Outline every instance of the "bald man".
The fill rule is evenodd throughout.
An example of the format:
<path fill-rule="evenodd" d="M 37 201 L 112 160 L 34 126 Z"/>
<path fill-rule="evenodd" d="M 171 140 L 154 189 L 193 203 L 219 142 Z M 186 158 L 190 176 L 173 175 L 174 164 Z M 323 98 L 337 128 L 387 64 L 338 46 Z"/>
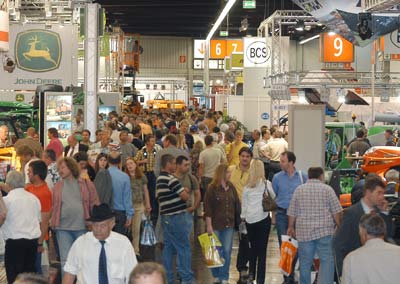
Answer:
<path fill-rule="evenodd" d="M 67 157 L 73 157 L 74 154 L 80 152 L 87 152 L 88 150 L 88 146 L 83 144 L 79 143 L 75 136 L 76 135 L 71 135 L 67 138 L 67 143 L 69 144 L 65 147 L 64 152 L 64 156 Z"/>

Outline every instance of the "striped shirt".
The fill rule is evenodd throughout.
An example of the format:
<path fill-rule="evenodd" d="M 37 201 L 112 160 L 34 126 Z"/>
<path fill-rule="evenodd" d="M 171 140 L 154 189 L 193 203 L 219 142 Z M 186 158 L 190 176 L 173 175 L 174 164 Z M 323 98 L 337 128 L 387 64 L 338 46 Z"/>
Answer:
<path fill-rule="evenodd" d="M 182 193 L 184 189 L 178 179 L 173 175 L 166 172 L 161 172 L 157 179 L 156 186 L 156 195 L 160 205 L 160 215 L 172 215 L 184 212 L 187 208 L 186 202 L 181 199 L 179 195 Z"/>

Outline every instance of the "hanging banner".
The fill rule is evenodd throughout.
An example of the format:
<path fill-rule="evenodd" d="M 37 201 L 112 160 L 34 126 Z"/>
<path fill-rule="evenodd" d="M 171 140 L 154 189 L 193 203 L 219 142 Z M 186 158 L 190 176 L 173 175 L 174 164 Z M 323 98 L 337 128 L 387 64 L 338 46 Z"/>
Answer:
<path fill-rule="evenodd" d="M 45 29 L 44 24 L 29 24 L 21 25 L 12 23 L 10 26 L 10 48 L 7 55 L 8 60 L 15 63 L 12 70 L 11 68 L 0 70 L 0 78 L 5 79 L 0 81 L 0 89 L 15 90 L 35 90 L 38 85 L 51 84 L 65 86 L 77 84 L 78 70 L 77 52 L 78 48 L 78 40 L 70 40 L 78 37 L 78 30 L 76 25 L 66 25 L 62 27 L 54 23 L 50 29 Z"/>
<path fill-rule="evenodd" d="M 393 13 L 393 11 L 387 11 L 387 13 L 379 12 L 363 12 L 360 0 L 291 0 L 296 4 L 321 22 L 327 26 L 328 30 L 339 34 L 355 45 L 365 46 L 382 36 L 387 34 L 399 28 L 399 20 L 398 13 Z M 393 5 L 399 1 L 393 1 Z M 386 1 L 377 1 L 381 3 Z"/>
<path fill-rule="evenodd" d="M 0 0 L 0 51 L 7 52 L 9 49 L 9 17 L 8 10 L 7 1 L 4 1 Z"/>

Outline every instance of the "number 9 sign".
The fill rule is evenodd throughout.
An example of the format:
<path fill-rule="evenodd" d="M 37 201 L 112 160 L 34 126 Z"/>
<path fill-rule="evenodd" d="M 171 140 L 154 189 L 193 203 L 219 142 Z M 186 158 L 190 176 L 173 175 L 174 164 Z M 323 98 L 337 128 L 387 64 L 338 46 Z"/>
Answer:
<path fill-rule="evenodd" d="M 338 63 L 350 63 L 354 61 L 354 47 L 352 43 L 351 43 L 341 36 L 336 34 L 330 35 L 328 33 L 324 33 L 321 39 L 320 44 L 320 53 L 321 51 L 320 57 L 322 62 L 327 63 L 337 62 Z"/>

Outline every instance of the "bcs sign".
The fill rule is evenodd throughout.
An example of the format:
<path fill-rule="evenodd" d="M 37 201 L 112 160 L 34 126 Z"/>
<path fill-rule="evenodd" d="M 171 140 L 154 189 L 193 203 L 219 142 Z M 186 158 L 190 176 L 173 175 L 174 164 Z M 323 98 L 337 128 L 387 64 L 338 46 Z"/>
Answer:
<path fill-rule="evenodd" d="M 267 46 L 265 38 L 261 38 L 255 37 L 257 38 L 244 38 L 244 48 L 245 52 L 244 61 L 244 67 L 268 67 L 270 62 L 271 54 L 271 50 L 269 46 Z"/>

